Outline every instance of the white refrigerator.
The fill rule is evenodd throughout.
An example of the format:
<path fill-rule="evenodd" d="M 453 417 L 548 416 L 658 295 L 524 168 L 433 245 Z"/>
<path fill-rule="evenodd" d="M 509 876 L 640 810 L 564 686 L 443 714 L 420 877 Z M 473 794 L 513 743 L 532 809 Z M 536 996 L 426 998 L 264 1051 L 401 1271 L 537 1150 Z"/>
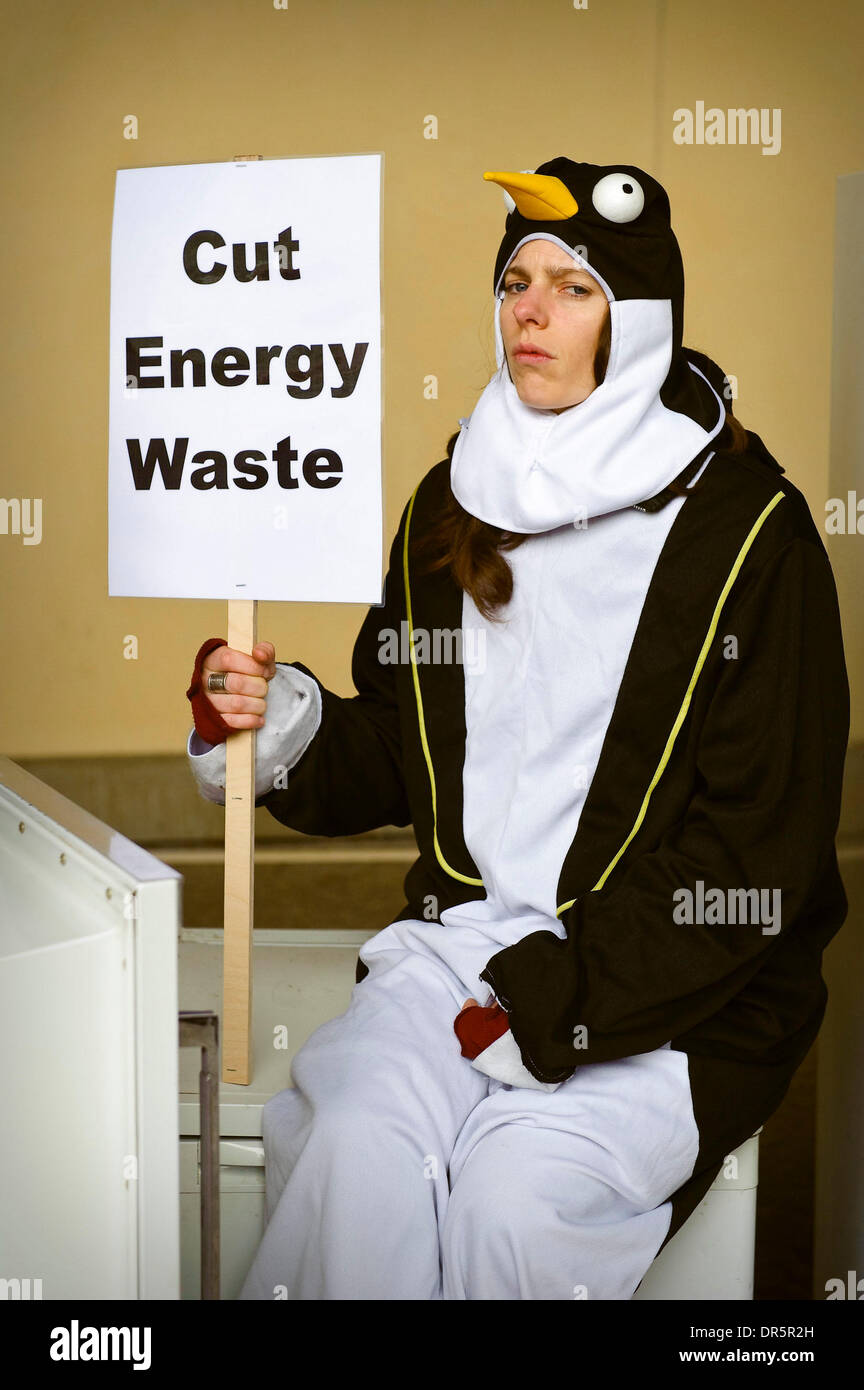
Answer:
<path fill-rule="evenodd" d="M 177 940 L 180 920 L 182 876 L 6 758 L 0 757 L 0 1042 L 4 1061 L 0 1078 L 0 1282 L 5 1298 L 77 1299 L 177 1299 L 179 1295 L 179 1161 L 177 1137 L 178 1057 Z"/>

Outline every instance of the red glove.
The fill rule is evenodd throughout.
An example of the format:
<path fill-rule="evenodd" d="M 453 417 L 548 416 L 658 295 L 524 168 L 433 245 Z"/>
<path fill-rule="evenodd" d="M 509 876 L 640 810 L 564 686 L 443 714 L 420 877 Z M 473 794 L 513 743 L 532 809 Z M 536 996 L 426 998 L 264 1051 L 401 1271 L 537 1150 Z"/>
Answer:
<path fill-rule="evenodd" d="M 227 645 L 225 639 L 211 638 L 203 644 L 196 655 L 192 681 L 186 694 L 191 703 L 195 728 L 200 737 L 207 742 L 214 745 L 224 742 L 229 734 L 236 731 L 225 721 L 209 699 L 202 688 L 202 666 L 207 655 L 220 646 Z"/>
<path fill-rule="evenodd" d="M 508 1013 L 496 1002 L 489 1006 L 472 1005 L 462 1010 L 454 1022 L 454 1029 L 460 1041 L 462 1056 L 472 1060 L 506 1032 L 509 1028 Z"/>

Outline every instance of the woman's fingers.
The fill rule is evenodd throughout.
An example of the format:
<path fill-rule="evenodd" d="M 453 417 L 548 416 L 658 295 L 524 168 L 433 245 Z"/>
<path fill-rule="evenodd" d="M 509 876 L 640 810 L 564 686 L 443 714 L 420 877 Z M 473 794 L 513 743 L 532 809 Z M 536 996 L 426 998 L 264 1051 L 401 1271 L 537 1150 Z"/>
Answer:
<path fill-rule="evenodd" d="M 253 648 L 253 655 L 240 652 L 225 645 L 212 651 L 202 664 L 202 682 L 203 690 L 214 707 L 232 728 L 261 727 L 264 722 L 269 682 L 275 674 L 275 648 L 272 643 L 257 643 Z M 209 691 L 208 678 L 211 672 L 225 674 L 225 691 Z"/>
<path fill-rule="evenodd" d="M 275 649 L 272 643 L 259 643 L 253 649 L 253 653 L 257 653 L 259 658 L 233 649 L 226 645 L 218 648 L 208 654 L 202 668 L 228 672 L 250 677 L 271 678 L 275 673 Z"/>
<path fill-rule="evenodd" d="M 265 700 L 268 692 L 268 683 L 266 679 L 258 676 L 245 675 L 232 671 L 228 671 L 225 677 L 224 692 L 211 692 L 208 685 L 209 672 L 206 663 L 202 668 L 204 690 L 214 698 L 222 694 L 243 697 L 247 696 L 256 697 L 261 700 Z"/>
<path fill-rule="evenodd" d="M 272 644 L 257 644 L 253 650 L 259 653 L 261 660 L 256 660 L 251 656 L 226 646 L 218 648 L 209 654 L 202 665 L 202 680 L 205 691 L 209 694 L 207 679 L 211 671 L 226 674 L 225 690 L 229 693 L 244 696 L 259 696 L 266 699 L 268 683 L 275 673 L 275 651 Z"/>
<path fill-rule="evenodd" d="M 258 697 L 250 695 L 245 695 L 230 688 L 225 692 L 207 692 L 208 698 L 216 709 L 223 714 L 252 714 L 263 718 L 266 712 L 266 697 Z"/>
<path fill-rule="evenodd" d="M 265 720 L 263 716 L 248 714 L 234 714 L 220 710 L 221 716 L 232 730 L 259 729 L 264 726 Z"/>
<path fill-rule="evenodd" d="M 258 643 L 253 649 L 253 655 L 265 669 L 263 673 L 269 681 L 275 674 L 276 669 L 275 654 L 275 646 L 271 643 Z"/>

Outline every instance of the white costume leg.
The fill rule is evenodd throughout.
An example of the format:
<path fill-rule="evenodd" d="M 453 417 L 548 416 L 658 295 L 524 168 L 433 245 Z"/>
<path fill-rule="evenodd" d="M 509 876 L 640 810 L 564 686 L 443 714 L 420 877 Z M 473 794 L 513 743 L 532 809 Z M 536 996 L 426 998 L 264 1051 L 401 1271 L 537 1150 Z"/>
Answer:
<path fill-rule="evenodd" d="M 465 998 L 464 985 L 442 961 L 394 945 L 380 932 L 375 951 L 363 952 L 371 973 L 354 987 L 347 1012 L 317 1028 L 294 1057 L 291 1070 L 296 1089 L 279 1092 L 264 1108 L 268 1225 L 240 1295 L 240 1299 L 441 1299 L 440 1232 L 449 1196 L 447 1161 L 468 1113 L 487 1095 L 489 1081 L 463 1058 L 452 1024 Z"/>
<path fill-rule="evenodd" d="M 630 1300 L 665 1238 L 671 1218 L 670 1196 L 692 1173 L 700 1144 L 691 1102 L 687 1054 L 665 1047 L 618 1061 L 582 1066 L 554 1093 L 502 1086 L 494 1090 L 469 1114 L 450 1159 L 451 1192 L 442 1236 L 443 1292 L 444 1299 L 530 1300 L 553 1299 Z"/>

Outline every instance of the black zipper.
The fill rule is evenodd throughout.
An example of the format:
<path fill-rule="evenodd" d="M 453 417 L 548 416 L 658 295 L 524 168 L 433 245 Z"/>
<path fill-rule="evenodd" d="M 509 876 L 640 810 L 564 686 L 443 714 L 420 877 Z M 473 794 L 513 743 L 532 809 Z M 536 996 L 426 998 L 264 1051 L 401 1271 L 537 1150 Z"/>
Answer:
<path fill-rule="evenodd" d="M 511 1005 L 498 991 L 491 973 L 487 967 L 479 974 L 478 978 L 486 982 L 492 990 L 496 999 L 503 1008 L 509 1012 Z"/>

